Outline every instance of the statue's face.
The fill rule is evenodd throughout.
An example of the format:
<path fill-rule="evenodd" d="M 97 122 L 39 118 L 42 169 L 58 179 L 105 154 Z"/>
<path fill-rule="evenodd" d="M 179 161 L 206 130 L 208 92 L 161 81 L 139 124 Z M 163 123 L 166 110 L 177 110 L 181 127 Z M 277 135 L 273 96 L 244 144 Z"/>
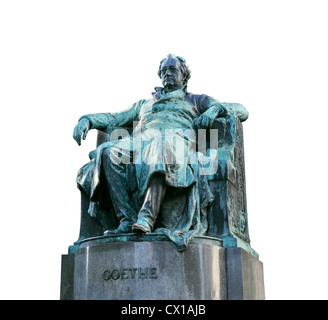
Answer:
<path fill-rule="evenodd" d="M 175 90 L 179 88 L 184 84 L 183 81 L 183 75 L 181 71 L 181 68 L 180 63 L 177 59 L 173 58 L 169 58 L 163 62 L 161 66 L 161 77 L 162 83 L 164 87 L 167 91 L 170 91 Z"/>

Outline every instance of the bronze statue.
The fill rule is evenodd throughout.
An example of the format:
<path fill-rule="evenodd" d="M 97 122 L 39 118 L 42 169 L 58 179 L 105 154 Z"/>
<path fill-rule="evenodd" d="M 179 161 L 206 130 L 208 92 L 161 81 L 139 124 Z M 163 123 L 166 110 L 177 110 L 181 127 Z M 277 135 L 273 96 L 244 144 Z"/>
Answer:
<path fill-rule="evenodd" d="M 77 180 L 79 188 L 87 193 L 90 201 L 89 214 L 97 219 L 103 203 L 110 201 L 119 222 L 117 228 L 105 230 L 104 234 L 109 236 L 130 233 L 142 233 L 157 232 L 163 234 L 175 243 L 179 250 L 184 250 L 193 236 L 206 234 L 208 227 L 207 209 L 213 201 L 214 197 L 206 175 L 202 169 L 201 157 L 207 157 L 197 147 L 197 137 L 199 129 L 211 130 L 216 119 L 232 116 L 244 122 L 249 114 L 241 104 L 221 103 L 217 100 L 204 94 L 192 94 L 187 91 L 187 84 L 190 77 L 190 71 L 184 58 L 169 54 L 160 64 L 158 73 L 164 87 L 156 87 L 151 99 L 138 101 L 124 111 L 117 113 L 96 113 L 82 116 L 74 129 L 73 137 L 79 145 L 90 129 L 106 130 L 106 128 L 131 128 L 138 120 L 138 124 L 134 126 L 132 135 L 125 135 L 122 139 L 109 141 L 100 144 L 92 156 L 92 161 L 82 168 L 79 172 Z M 131 190 L 132 175 L 128 173 L 133 171 L 135 182 Z"/>

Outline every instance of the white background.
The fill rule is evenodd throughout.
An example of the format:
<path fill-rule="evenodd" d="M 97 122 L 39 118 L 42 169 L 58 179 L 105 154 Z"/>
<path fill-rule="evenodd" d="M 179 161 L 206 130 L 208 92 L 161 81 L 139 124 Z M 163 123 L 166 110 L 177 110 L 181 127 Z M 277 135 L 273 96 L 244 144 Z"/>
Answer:
<path fill-rule="evenodd" d="M 154 87 L 161 85 L 157 72 L 159 61 L 171 53 L 185 57 L 192 73 L 188 88 L 190 92 L 208 94 L 223 102 L 239 102 L 248 109 L 250 116 L 244 125 L 248 211 L 251 242 L 264 264 L 266 299 L 327 299 L 327 276 L 328 264 L 326 240 L 328 221 L 327 126 L 328 52 L 327 35 L 328 25 L 326 1 L 279 0 L 271 1 L 211 1 L 207 0 L 125 1 L 4 1 L 0 2 L 0 29 L 1 183 L 1 227 L 0 299 L 59 299 L 61 256 L 77 238 L 79 230 L 80 198 L 75 182 L 77 170 L 88 161 L 88 152 L 95 148 L 96 133 L 91 131 L 80 148 L 71 137 L 79 116 L 89 113 L 120 111 L 141 98 L 149 99 Z"/>

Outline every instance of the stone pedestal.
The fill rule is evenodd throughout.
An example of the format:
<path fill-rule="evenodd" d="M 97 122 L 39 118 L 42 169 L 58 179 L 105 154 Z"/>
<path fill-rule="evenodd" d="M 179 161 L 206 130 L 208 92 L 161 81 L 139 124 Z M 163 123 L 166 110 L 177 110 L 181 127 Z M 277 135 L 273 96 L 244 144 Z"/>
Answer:
<path fill-rule="evenodd" d="M 232 248 L 225 248 L 226 258 L 226 287 L 228 300 L 265 300 L 263 265 L 259 260 L 243 249 L 238 247 Z"/>
<path fill-rule="evenodd" d="M 138 241 L 118 241 L 114 238 L 98 237 L 82 242 L 79 248 L 73 253 L 62 256 L 61 299 L 88 300 L 217 300 L 250 299 L 264 299 L 263 265 L 260 261 L 247 252 L 240 248 L 223 248 L 220 240 L 207 237 L 196 237 L 184 252 L 180 253 L 171 241 L 166 241 L 159 237 L 160 241 L 148 241 L 144 237 Z"/>

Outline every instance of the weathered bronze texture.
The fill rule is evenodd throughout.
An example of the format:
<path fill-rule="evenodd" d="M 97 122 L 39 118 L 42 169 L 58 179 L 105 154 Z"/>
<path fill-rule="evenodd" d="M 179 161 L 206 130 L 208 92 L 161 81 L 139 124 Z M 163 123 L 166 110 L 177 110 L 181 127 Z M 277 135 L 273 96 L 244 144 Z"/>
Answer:
<path fill-rule="evenodd" d="M 104 235 L 110 237 L 121 235 L 124 242 L 124 234 L 160 233 L 175 243 L 179 251 L 183 251 L 194 236 L 209 236 L 222 239 L 224 247 L 239 246 L 257 256 L 249 245 L 250 241 L 248 232 L 242 122 L 248 118 L 248 111 L 239 103 L 222 103 L 206 94 L 192 94 L 187 91 L 187 85 L 191 73 L 184 59 L 171 54 L 160 62 L 158 73 L 164 87 L 156 87 L 152 99 L 138 101 L 122 112 L 89 114 L 82 116 L 74 129 L 73 137 L 79 145 L 90 129 L 99 129 L 97 149 L 89 154 L 91 161 L 80 169 L 77 178 L 77 184 L 81 192 L 81 227 L 79 240 L 70 249 L 75 250 L 85 238 Z"/>

